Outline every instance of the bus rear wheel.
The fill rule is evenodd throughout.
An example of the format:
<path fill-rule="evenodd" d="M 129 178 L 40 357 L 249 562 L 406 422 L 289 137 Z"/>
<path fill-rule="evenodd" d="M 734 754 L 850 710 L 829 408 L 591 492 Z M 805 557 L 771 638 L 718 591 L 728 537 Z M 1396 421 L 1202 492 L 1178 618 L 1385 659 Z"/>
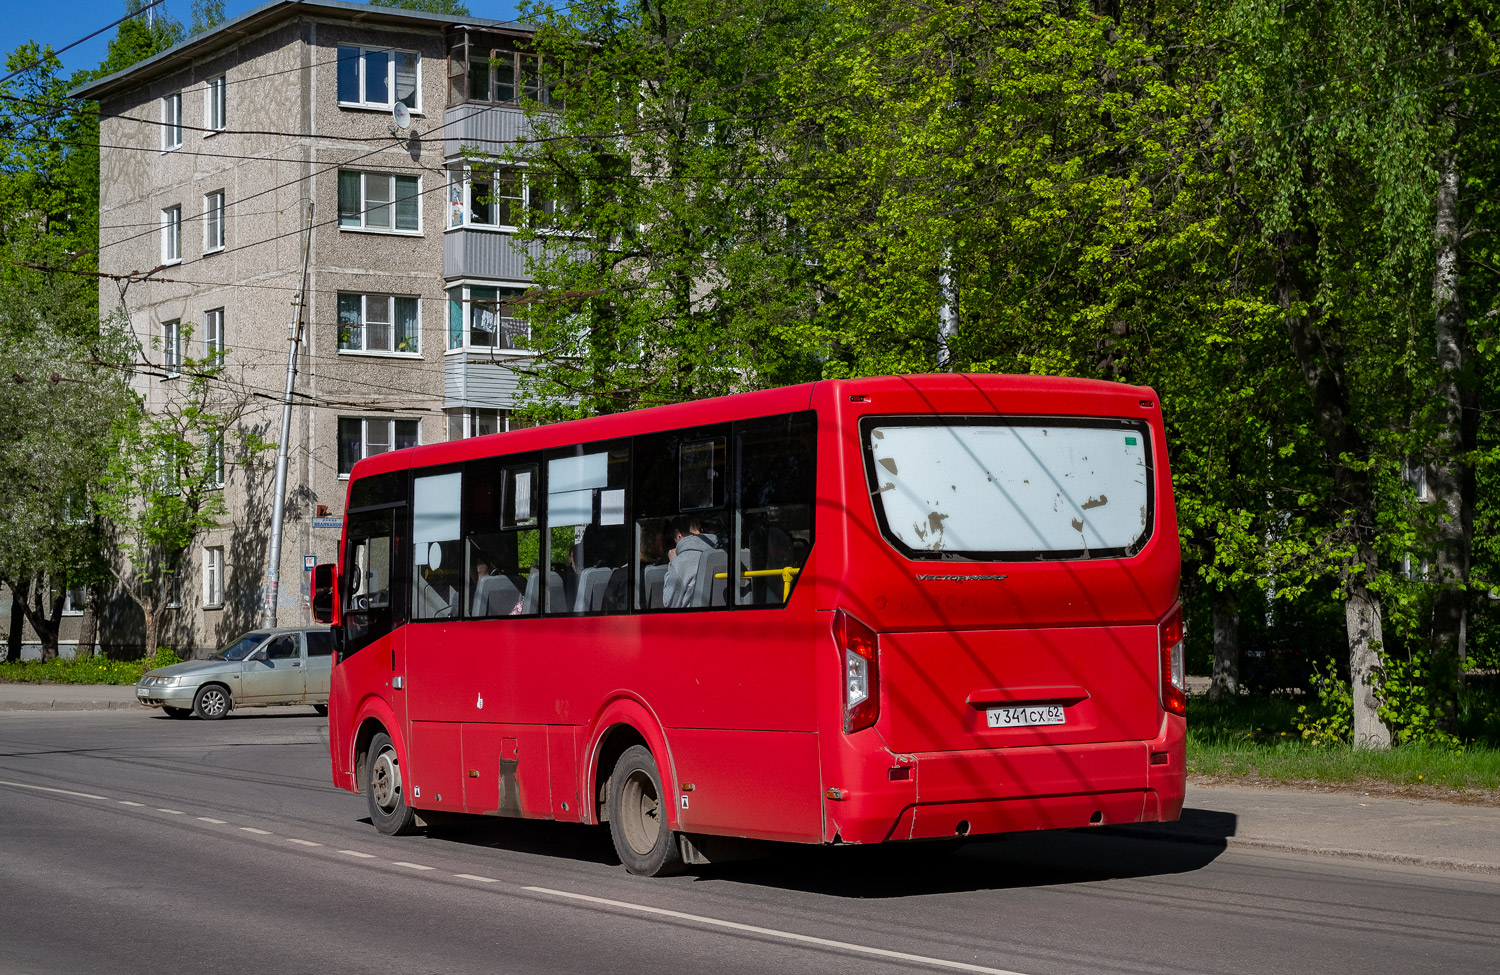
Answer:
<path fill-rule="evenodd" d="M 641 745 L 633 745 L 621 755 L 611 775 L 608 808 L 611 835 L 616 852 L 629 873 L 640 876 L 660 876 L 679 872 L 683 867 L 677 835 L 667 825 L 667 802 L 656 763 L 649 749 Z"/>
<path fill-rule="evenodd" d="M 380 833 L 387 835 L 410 835 L 418 830 L 417 818 L 414 810 L 406 804 L 399 760 L 391 740 L 386 733 L 375 733 L 370 743 L 368 765 L 365 778 L 367 803 L 372 823 Z"/>

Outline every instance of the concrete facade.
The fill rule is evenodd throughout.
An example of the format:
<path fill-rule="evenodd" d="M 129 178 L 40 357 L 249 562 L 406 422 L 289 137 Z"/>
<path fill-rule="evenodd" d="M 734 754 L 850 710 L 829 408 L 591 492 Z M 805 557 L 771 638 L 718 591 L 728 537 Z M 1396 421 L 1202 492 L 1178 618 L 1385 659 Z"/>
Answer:
<path fill-rule="evenodd" d="M 278 441 L 289 331 L 307 243 L 306 325 L 295 386 L 277 625 L 296 625 L 310 620 L 304 557 L 333 561 L 348 481 L 340 466 L 340 430 L 361 432 L 357 450 L 375 452 L 415 423 L 423 444 L 506 426 L 517 383 L 507 364 L 527 355 L 523 333 L 512 322 L 505 347 L 451 347 L 450 335 L 467 336 L 469 305 L 450 306 L 450 286 L 522 290 L 527 284 L 525 259 L 504 228 L 474 229 L 453 216 L 449 162 L 462 163 L 463 135 L 511 138 L 525 127 L 520 108 L 466 97 L 464 47 L 524 46 L 528 32 L 517 24 L 429 15 L 351 3 L 277 0 L 74 94 L 100 102 L 101 270 L 107 275 L 152 274 L 128 284 L 101 278 L 101 314 L 123 303 L 141 347 L 136 389 L 158 410 L 188 382 L 171 376 L 167 323 L 179 322 L 183 356 L 202 359 L 210 323 L 221 308 L 226 367 L 211 384 L 225 399 L 249 402 L 240 430 Z M 199 655 L 260 622 L 269 532 L 275 452 L 238 458 L 234 433 L 227 438 L 224 492 L 229 511 L 222 527 L 205 535 L 185 559 L 179 587 L 181 607 L 165 621 L 162 643 Z M 419 95 L 407 130 L 392 132 L 393 107 L 340 104 L 340 46 L 419 55 Z M 399 193 L 406 177 L 417 179 L 417 230 L 377 230 L 340 225 L 340 173 L 365 173 L 364 220 L 381 218 L 380 187 Z M 414 337 L 367 325 L 361 337 L 381 350 L 350 349 L 351 325 L 340 320 L 340 295 L 347 310 L 356 295 L 391 313 L 386 296 L 414 299 L 420 315 Z M 180 257 L 164 254 L 163 213 L 181 207 Z M 173 96 L 181 98 L 181 146 L 163 149 L 163 132 Z M 206 564 L 222 556 L 223 600 L 205 604 Z M 223 247 L 215 247 L 211 204 L 223 192 Z M 213 132 L 209 102 L 224 91 L 223 129 Z M 129 643 L 105 626 L 100 643 Z M 311 233 L 303 232 L 309 202 L 313 209 Z"/>

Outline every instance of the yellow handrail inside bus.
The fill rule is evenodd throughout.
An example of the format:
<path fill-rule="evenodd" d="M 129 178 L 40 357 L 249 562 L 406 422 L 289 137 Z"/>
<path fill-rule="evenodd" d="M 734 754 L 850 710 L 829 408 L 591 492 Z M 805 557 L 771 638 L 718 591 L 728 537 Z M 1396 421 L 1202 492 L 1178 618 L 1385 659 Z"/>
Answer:
<path fill-rule="evenodd" d="M 795 566 L 786 566 L 779 569 L 747 570 L 741 572 L 738 578 L 756 578 L 781 576 L 784 585 L 783 602 L 786 602 L 789 596 L 793 578 L 800 573 L 800 568 Z M 729 573 L 715 573 L 714 578 L 719 579 L 728 579 Z"/>

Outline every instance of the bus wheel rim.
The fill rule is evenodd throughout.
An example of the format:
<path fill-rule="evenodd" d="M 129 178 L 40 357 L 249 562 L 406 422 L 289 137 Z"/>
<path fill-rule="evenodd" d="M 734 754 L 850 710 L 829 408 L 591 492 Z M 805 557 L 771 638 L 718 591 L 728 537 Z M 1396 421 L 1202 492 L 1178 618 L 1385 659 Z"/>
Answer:
<path fill-rule="evenodd" d="M 660 801 L 653 780 L 644 770 L 637 769 L 632 771 L 622 789 L 623 829 L 627 842 L 636 854 L 644 856 L 652 852 L 656 846 L 662 826 Z"/>
<path fill-rule="evenodd" d="M 371 786 L 374 799 L 383 810 L 389 810 L 395 807 L 401 788 L 400 772 L 392 750 L 386 749 L 376 759 L 371 770 Z"/>

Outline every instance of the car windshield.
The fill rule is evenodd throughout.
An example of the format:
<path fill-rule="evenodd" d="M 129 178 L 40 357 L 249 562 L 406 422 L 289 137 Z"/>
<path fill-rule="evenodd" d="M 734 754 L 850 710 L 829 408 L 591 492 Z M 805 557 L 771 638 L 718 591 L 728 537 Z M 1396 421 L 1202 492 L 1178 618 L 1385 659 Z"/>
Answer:
<path fill-rule="evenodd" d="M 266 633 L 253 633 L 242 636 L 215 655 L 217 659 L 228 660 L 242 660 L 249 656 L 266 638 Z"/>

